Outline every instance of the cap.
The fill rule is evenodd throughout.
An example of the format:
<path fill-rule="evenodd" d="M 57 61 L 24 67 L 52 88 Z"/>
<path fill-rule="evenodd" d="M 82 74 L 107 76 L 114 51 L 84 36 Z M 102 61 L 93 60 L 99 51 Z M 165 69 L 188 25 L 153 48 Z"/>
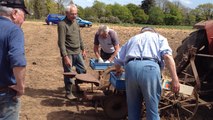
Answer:
<path fill-rule="evenodd" d="M 14 8 L 18 8 L 24 10 L 24 11 L 26 14 L 30 14 L 25 5 L 24 0 L 0 0 L 0 5 L 3 6 Z"/>

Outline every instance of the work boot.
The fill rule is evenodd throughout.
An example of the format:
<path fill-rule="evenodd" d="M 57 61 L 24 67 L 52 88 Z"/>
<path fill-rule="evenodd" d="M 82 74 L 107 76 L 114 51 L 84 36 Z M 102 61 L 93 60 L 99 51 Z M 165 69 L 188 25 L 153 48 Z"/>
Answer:
<path fill-rule="evenodd" d="M 65 96 L 67 99 L 72 100 L 76 99 L 78 98 L 71 93 L 67 93 Z"/>

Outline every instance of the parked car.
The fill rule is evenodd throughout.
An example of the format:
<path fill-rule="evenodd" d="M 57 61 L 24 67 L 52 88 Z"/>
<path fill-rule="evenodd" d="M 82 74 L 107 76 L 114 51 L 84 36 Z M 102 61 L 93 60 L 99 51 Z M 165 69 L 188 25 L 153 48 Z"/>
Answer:
<path fill-rule="evenodd" d="M 60 14 L 48 14 L 48 15 L 45 20 L 48 25 L 57 24 L 65 18 L 65 16 Z"/>
<path fill-rule="evenodd" d="M 58 21 L 62 21 L 66 16 L 59 14 L 49 14 L 46 18 L 45 20 L 48 25 L 57 24 L 60 22 Z M 92 22 L 85 20 L 84 20 L 79 17 L 76 18 L 78 24 L 79 24 L 80 27 L 91 27 L 92 26 Z"/>
<path fill-rule="evenodd" d="M 85 20 L 84 20 L 79 17 L 76 18 L 78 24 L 79 24 L 80 27 L 91 27 L 92 26 L 92 22 Z"/>

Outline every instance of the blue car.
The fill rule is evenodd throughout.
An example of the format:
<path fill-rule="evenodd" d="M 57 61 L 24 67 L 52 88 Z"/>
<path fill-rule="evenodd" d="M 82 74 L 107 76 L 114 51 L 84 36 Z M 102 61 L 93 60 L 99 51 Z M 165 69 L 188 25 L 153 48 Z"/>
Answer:
<path fill-rule="evenodd" d="M 85 20 L 84 20 L 79 17 L 76 18 L 78 24 L 79 24 L 80 27 L 91 27 L 92 26 L 92 22 Z"/>
<path fill-rule="evenodd" d="M 48 25 L 57 24 L 65 18 L 65 16 L 60 14 L 49 14 L 46 18 L 45 20 Z"/>
<path fill-rule="evenodd" d="M 45 20 L 48 25 L 57 24 L 65 18 L 66 16 L 59 14 L 49 14 L 46 18 Z M 92 26 L 92 22 L 85 20 L 84 20 L 79 17 L 76 18 L 78 24 L 79 24 L 80 27 L 91 27 Z"/>

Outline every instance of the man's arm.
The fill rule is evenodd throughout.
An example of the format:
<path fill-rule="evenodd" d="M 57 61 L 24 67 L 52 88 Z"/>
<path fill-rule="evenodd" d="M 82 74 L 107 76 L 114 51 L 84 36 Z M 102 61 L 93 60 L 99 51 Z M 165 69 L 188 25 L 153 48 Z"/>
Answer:
<path fill-rule="evenodd" d="M 168 69 L 172 78 L 172 88 L 173 92 L 179 92 L 180 88 L 179 80 L 177 75 L 176 72 L 176 68 L 174 60 L 172 56 L 168 54 L 164 54 L 163 58 L 164 58 L 166 65 L 166 66 Z"/>
<path fill-rule="evenodd" d="M 100 58 L 99 49 L 99 45 L 95 45 L 94 43 L 94 52 L 97 58 Z"/>
<path fill-rule="evenodd" d="M 67 53 L 65 45 L 66 36 L 66 32 L 65 27 L 62 22 L 59 22 L 58 27 L 58 44 L 60 51 L 60 52 L 62 56 L 63 57 L 67 56 Z"/>
<path fill-rule="evenodd" d="M 113 61 L 118 52 L 120 48 L 119 44 L 118 44 L 114 46 L 115 50 L 114 52 L 108 60 L 111 62 L 112 61 Z"/>
<path fill-rule="evenodd" d="M 25 79 L 26 67 L 15 67 L 14 66 L 13 71 L 17 84 L 15 85 L 10 86 L 10 88 L 11 88 L 17 91 L 17 96 L 19 97 L 23 95 L 25 91 L 24 89 L 25 87 Z"/>

